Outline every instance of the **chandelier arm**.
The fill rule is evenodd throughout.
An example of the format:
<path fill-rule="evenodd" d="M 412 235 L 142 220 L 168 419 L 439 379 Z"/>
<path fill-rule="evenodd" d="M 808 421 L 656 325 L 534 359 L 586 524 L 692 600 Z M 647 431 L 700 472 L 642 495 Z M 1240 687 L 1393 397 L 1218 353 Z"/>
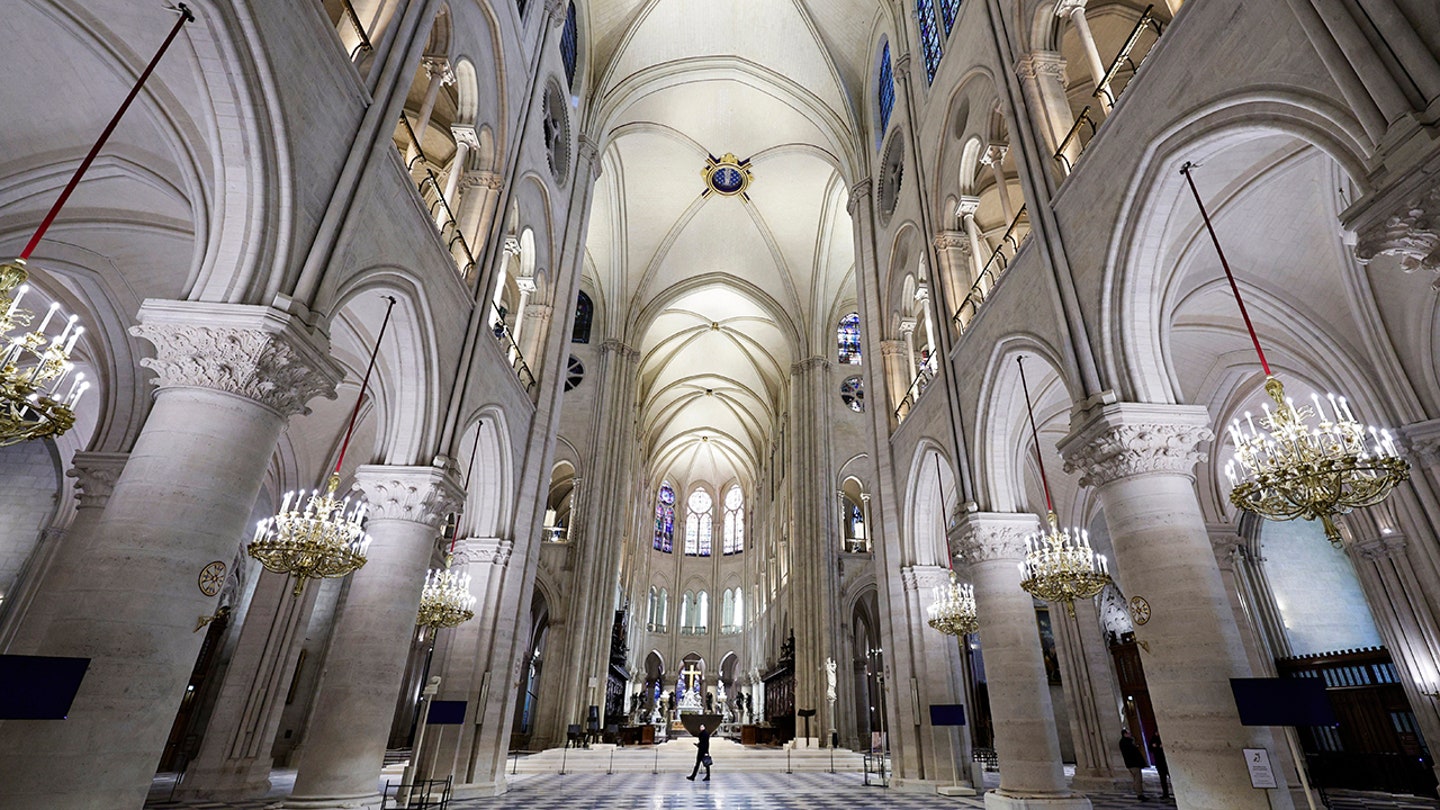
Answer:
<path fill-rule="evenodd" d="M 1053 502 L 1040 446 L 1039 439 L 1026 379 L 1023 367 L 1023 356 L 1017 356 L 1017 363 L 1019 370 L 1027 407 L 1027 412 L 1032 430 L 1032 435 L 1035 445 L 1035 450 L 1045 496 L 1046 500 L 1047 512 L 1053 515 L 1054 511 Z"/>
<path fill-rule="evenodd" d="M 1255 329 L 1250 318 L 1234 276 L 1200 195 L 1191 175 L 1191 170 L 1197 164 L 1187 161 L 1182 166 L 1180 172 L 1185 178 L 1200 211 L 1204 224 L 1216 250 L 1242 317 L 1265 375 L 1271 377 L 1272 373 Z"/>
<path fill-rule="evenodd" d="M 393 296 L 384 296 L 389 302 L 382 324 L 370 357 L 366 372 L 362 381 L 362 386 L 351 414 L 345 437 L 337 459 L 333 474 L 338 477 L 352 436 L 363 400 L 368 387 L 368 383 L 377 361 L 378 355 L 396 300 Z"/>
<path fill-rule="evenodd" d="M 164 55 L 185 24 L 195 20 L 195 14 L 183 3 L 176 6 L 181 16 L 150 62 L 142 72 L 126 97 L 44 218 L 20 255 L 21 260 L 29 258 L 73 192 Z"/>

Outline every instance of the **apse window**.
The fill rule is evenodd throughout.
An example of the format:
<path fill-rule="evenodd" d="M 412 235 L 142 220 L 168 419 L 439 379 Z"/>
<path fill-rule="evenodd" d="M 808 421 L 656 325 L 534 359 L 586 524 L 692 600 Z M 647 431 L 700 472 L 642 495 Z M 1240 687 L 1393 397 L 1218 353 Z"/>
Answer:
<path fill-rule="evenodd" d="M 858 365 L 862 362 L 860 340 L 860 320 L 858 314 L 852 312 L 841 319 L 837 329 L 838 363 Z"/>
<path fill-rule="evenodd" d="M 851 376 L 843 381 L 840 388 L 841 399 L 850 409 L 858 413 L 863 413 L 865 409 L 864 403 L 863 380 L 858 376 Z"/>
<path fill-rule="evenodd" d="M 662 484 L 658 492 L 655 512 L 654 549 L 667 553 L 673 552 L 673 540 L 675 504 L 676 499 L 674 490 L 668 482 Z"/>

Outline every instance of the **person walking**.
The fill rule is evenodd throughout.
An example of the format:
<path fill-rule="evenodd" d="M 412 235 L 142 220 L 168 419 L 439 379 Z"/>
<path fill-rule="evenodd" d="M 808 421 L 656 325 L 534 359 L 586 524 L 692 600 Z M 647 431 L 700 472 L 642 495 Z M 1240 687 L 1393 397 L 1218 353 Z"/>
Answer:
<path fill-rule="evenodd" d="M 1130 772 L 1133 780 L 1133 786 L 1138 800 L 1143 801 L 1147 799 L 1144 790 L 1142 771 L 1146 764 L 1144 754 L 1133 738 L 1128 728 L 1122 730 L 1122 735 L 1119 745 L 1125 766 Z"/>
<path fill-rule="evenodd" d="M 709 751 L 710 734 L 707 730 L 705 724 L 700 724 L 698 739 L 695 744 L 697 748 L 697 757 L 695 766 L 690 775 L 686 778 L 691 781 L 695 780 L 701 766 L 705 767 L 706 775 L 702 781 L 710 781 L 711 777 L 710 772 L 712 762 Z"/>
<path fill-rule="evenodd" d="M 1161 798 L 1169 798 L 1171 790 L 1169 770 L 1160 736 L 1156 734 L 1149 742 L 1150 759 L 1155 766 L 1159 776 L 1161 791 Z"/>

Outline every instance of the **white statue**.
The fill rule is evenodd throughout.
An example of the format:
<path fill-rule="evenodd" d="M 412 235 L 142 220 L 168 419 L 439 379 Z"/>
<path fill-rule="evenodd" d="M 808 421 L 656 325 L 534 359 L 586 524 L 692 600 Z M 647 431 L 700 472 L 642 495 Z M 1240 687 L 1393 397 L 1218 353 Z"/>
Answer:
<path fill-rule="evenodd" d="M 833 658 L 827 657 L 825 664 L 827 681 L 827 700 L 832 702 L 837 699 L 836 690 L 836 663 Z"/>

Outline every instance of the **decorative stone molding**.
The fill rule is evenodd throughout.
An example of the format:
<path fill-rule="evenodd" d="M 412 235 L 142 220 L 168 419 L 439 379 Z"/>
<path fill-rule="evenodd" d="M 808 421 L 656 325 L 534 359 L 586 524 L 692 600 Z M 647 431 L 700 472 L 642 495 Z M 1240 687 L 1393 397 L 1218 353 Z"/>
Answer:
<path fill-rule="evenodd" d="M 79 508 L 104 508 L 129 457 L 129 453 L 76 452 L 73 459 L 73 467 L 64 474 L 68 477 L 76 479 L 75 497 Z"/>
<path fill-rule="evenodd" d="M 1406 451 L 1418 465 L 1440 467 L 1440 419 L 1408 424 L 1399 431 L 1401 442 Z"/>
<path fill-rule="evenodd" d="M 533 276 L 520 276 L 515 279 L 517 290 L 523 294 L 532 294 L 536 292 L 538 288 Z"/>
<path fill-rule="evenodd" d="M 568 8 L 568 4 L 567 0 L 546 0 L 544 8 L 546 14 L 549 18 L 552 25 L 558 27 L 564 24 L 566 17 Z"/>
<path fill-rule="evenodd" d="M 881 353 L 882 357 L 903 357 L 906 352 L 906 348 L 905 344 L 902 340 L 892 339 L 880 341 Z"/>
<path fill-rule="evenodd" d="M 1083 14 L 1086 8 L 1087 0 L 1061 0 L 1056 5 L 1054 14 L 1058 17 L 1066 17 L 1078 12 Z"/>
<path fill-rule="evenodd" d="M 1021 513 L 994 513 L 972 512 L 962 515 L 950 532 L 951 553 L 967 565 L 996 561 L 1005 562 L 1017 562 L 1023 559 L 1027 549 L 1027 538 L 1041 528 L 1037 515 Z"/>
<path fill-rule="evenodd" d="M 440 468 L 412 466 L 364 465 L 357 470 L 354 491 L 364 492 L 369 504 L 369 516 L 371 520 L 399 520 L 419 523 L 438 528 L 443 522 L 447 514 L 457 509 L 464 499 L 464 494 L 451 473 Z"/>
<path fill-rule="evenodd" d="M 908 82 L 912 63 L 912 58 L 908 52 L 895 59 L 892 65 L 892 73 L 897 80 L 903 82 Z"/>
<path fill-rule="evenodd" d="M 934 247 L 939 251 L 958 250 L 963 256 L 968 256 L 970 252 L 970 242 L 967 234 L 963 231 L 951 230 L 937 232 L 933 240 Z"/>
<path fill-rule="evenodd" d="M 1022 57 L 1016 62 L 1015 69 L 1016 74 L 1023 81 L 1045 78 L 1057 82 L 1064 86 L 1067 82 L 1065 59 L 1058 53 L 1043 51 L 1034 51 Z"/>
<path fill-rule="evenodd" d="M 577 157 L 581 164 L 589 166 L 593 178 L 597 178 L 601 175 L 603 167 L 600 160 L 601 149 L 599 143 L 593 138 L 588 135 L 583 134 L 578 138 Z"/>
<path fill-rule="evenodd" d="M 965 195 L 960 197 L 957 203 L 957 214 L 962 217 L 969 216 L 973 216 L 978 210 L 980 203 L 980 198 L 976 196 Z"/>
<path fill-rule="evenodd" d="M 488 191 L 498 191 L 503 185 L 503 176 L 496 172 L 484 170 L 465 171 L 458 184 L 463 191 L 469 191 L 477 189 L 482 189 Z"/>
<path fill-rule="evenodd" d="M 813 371 L 825 371 L 829 369 L 830 363 L 827 358 L 819 356 L 813 356 L 793 364 L 791 370 L 792 375 L 799 375 L 809 373 Z"/>
<path fill-rule="evenodd" d="M 155 345 L 157 357 L 142 359 L 139 364 L 156 372 L 154 384 L 161 389 L 185 387 L 215 389 L 254 400 L 287 417 L 310 412 L 305 403 L 317 395 L 335 399 L 335 386 L 344 373 L 328 355 L 322 339 L 312 334 L 293 316 L 271 307 L 175 301 L 147 300 L 139 312 L 140 324 L 131 328 L 130 333 Z"/>
<path fill-rule="evenodd" d="M 1081 486 L 1099 486 L 1131 476 L 1155 473 L 1193 476 L 1193 465 L 1206 459 L 1208 454 L 1197 449 L 1198 445 L 1215 438 L 1209 426 L 1209 415 L 1204 407 L 1131 403 L 1119 403 L 1104 406 L 1060 443 L 1059 450 L 1065 459 L 1064 470 L 1069 473 L 1079 472 Z"/>
<path fill-rule="evenodd" d="M 989 145 L 979 159 L 982 164 L 988 166 L 1000 164 L 1008 152 L 1009 145 L 997 142 Z"/>
<path fill-rule="evenodd" d="M 614 353 L 620 356 L 628 359 L 635 360 L 639 358 L 640 354 L 638 350 L 619 340 L 611 338 L 602 341 L 601 346 L 602 353 Z"/>
<path fill-rule="evenodd" d="M 1362 540 L 1355 541 L 1353 547 L 1356 553 L 1363 559 L 1370 562 L 1376 562 L 1403 556 L 1408 543 L 1406 537 L 1399 533 L 1389 533 Z"/>
<path fill-rule="evenodd" d="M 471 567 L 489 565 L 504 567 L 508 565 L 514 546 L 513 541 L 499 538 L 472 538 L 457 540 L 455 553 L 457 560 L 463 559 Z"/>
<path fill-rule="evenodd" d="M 912 335 L 917 327 L 918 323 L 916 318 L 911 317 L 909 318 L 902 318 L 899 325 L 900 335 L 905 336 Z"/>
<path fill-rule="evenodd" d="M 918 283 L 914 292 L 914 301 L 922 303 L 929 300 L 930 292 L 928 288 L 928 284 L 924 282 Z"/>
<path fill-rule="evenodd" d="M 949 581 L 949 570 L 943 566 L 926 565 L 922 566 L 907 566 L 901 568 L 901 576 L 903 587 L 906 592 L 925 592 L 936 587 L 945 586 Z"/>
<path fill-rule="evenodd" d="M 1223 570 L 1233 570 L 1236 559 L 1244 555 L 1245 541 L 1238 532 L 1235 527 L 1229 524 L 1207 524 L 1207 533 L 1219 567 Z"/>
<path fill-rule="evenodd" d="M 1434 287 L 1440 290 L 1440 186 L 1431 185 L 1424 195 L 1406 200 L 1399 212 L 1360 230 L 1354 250 L 1357 260 L 1363 264 L 1368 264 L 1381 256 L 1398 256 L 1400 269 L 1408 274 L 1422 269 L 1435 274 Z"/>
<path fill-rule="evenodd" d="M 460 124 L 455 124 L 451 126 L 451 134 L 457 145 L 464 144 L 469 150 L 478 150 L 480 146 L 477 129 L 472 125 Z"/>
<path fill-rule="evenodd" d="M 868 176 L 857 180 L 850 190 L 847 206 L 847 213 L 854 217 L 856 212 L 856 208 L 872 195 L 872 181 Z"/>
<path fill-rule="evenodd" d="M 503 252 L 512 258 L 517 259 L 521 256 L 522 250 L 519 240 L 513 236 L 508 236 L 504 238 L 503 247 Z"/>

